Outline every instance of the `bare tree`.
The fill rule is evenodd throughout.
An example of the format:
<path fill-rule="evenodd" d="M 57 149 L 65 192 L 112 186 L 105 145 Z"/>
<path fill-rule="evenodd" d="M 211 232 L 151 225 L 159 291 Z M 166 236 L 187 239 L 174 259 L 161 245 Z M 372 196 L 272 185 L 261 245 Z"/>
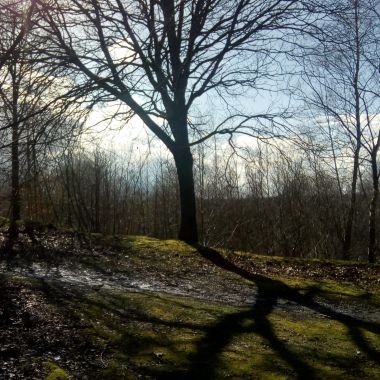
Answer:
<path fill-rule="evenodd" d="M 17 49 L 19 44 L 21 43 L 29 31 L 31 26 L 32 16 L 35 10 L 37 0 L 30 0 L 29 4 L 26 5 L 24 1 L 18 0 L 20 1 L 1 0 L 0 5 L 0 10 L 3 14 L 6 13 L 10 13 L 16 18 L 20 18 L 20 9 L 25 8 L 21 11 L 22 17 L 22 22 L 18 25 L 17 29 L 14 33 L 14 37 L 11 43 L 4 49 L 3 45 L 0 54 L 0 70 L 11 57 Z M 8 32 L 4 27 L 8 23 L 4 23 L 0 28 L 0 32 L 3 36 L 3 34 Z"/>
<path fill-rule="evenodd" d="M 366 110 L 366 128 L 363 133 L 362 144 L 365 154 L 364 159 L 368 162 L 370 167 L 371 189 L 371 195 L 369 203 L 368 222 L 368 261 L 373 264 L 376 260 L 376 254 L 378 249 L 377 242 L 377 211 L 379 195 L 379 185 L 380 173 L 378 165 L 378 156 L 380 148 L 380 127 L 378 117 L 380 110 L 380 104 L 377 104 L 378 107 L 377 112 L 374 112 L 374 104 L 372 103 Z M 380 94 L 375 97 L 375 103 L 378 103 Z M 370 113 L 370 108 L 372 108 Z"/>
<path fill-rule="evenodd" d="M 377 211 L 379 196 L 379 184 L 380 172 L 378 166 L 378 155 L 380 147 L 380 131 L 376 138 L 372 143 L 369 150 L 370 156 L 371 171 L 372 185 L 372 195 L 369 208 L 369 230 L 368 243 L 368 261 L 371 263 L 375 263 L 378 249 L 377 243 L 378 241 L 377 236 L 378 232 L 377 227 Z"/>
<path fill-rule="evenodd" d="M 164 0 L 160 1 L 140 0 L 125 2 L 118 0 L 61 1 L 57 0 L 39 1 L 39 10 L 45 21 L 39 25 L 50 37 L 49 52 L 43 51 L 52 64 L 70 67 L 77 82 L 97 91 L 97 101 L 118 100 L 127 106 L 126 117 L 136 114 L 170 151 L 176 164 L 180 194 L 181 220 L 178 238 L 192 243 L 198 240 L 192 157 L 191 147 L 216 134 L 231 134 L 244 130 L 250 120 L 269 116 L 265 114 L 244 117 L 234 126 L 233 117 L 221 123 L 212 130 L 198 128 L 197 137 L 192 139 L 191 111 L 195 104 L 200 104 L 207 93 L 210 97 L 243 94 L 247 88 L 260 88 L 260 79 L 267 78 L 273 74 L 271 65 L 285 44 L 284 35 L 289 29 L 298 30 L 302 29 L 300 18 L 306 15 L 304 2 L 295 0 L 241 0 L 232 2 L 228 0 Z"/>
<path fill-rule="evenodd" d="M 324 118 L 331 138 L 331 128 L 336 129 L 335 135 L 345 147 L 346 155 L 352 150 L 352 164 L 351 179 L 349 189 L 349 202 L 345 219 L 342 246 L 342 258 L 349 259 L 352 246 L 352 238 L 357 199 L 358 178 L 361 161 L 361 151 L 363 144 L 363 133 L 369 128 L 368 121 L 365 116 L 368 109 L 374 110 L 378 107 L 374 102 L 374 76 L 376 72 L 373 67 L 373 61 L 378 59 L 372 53 L 375 39 L 373 35 L 374 21 L 370 11 L 373 1 L 369 0 L 343 1 L 336 5 L 328 3 L 329 11 L 320 28 L 323 32 L 317 44 L 308 48 L 309 53 L 303 61 L 305 69 L 305 79 L 309 92 L 303 94 L 308 104 L 319 111 L 318 115 L 319 119 Z M 332 145 L 333 160 L 336 164 L 336 151 Z"/>
<path fill-rule="evenodd" d="M 368 127 L 368 131 L 364 137 L 364 148 L 369 155 L 370 159 L 372 186 L 372 195 L 369 208 L 368 251 L 368 261 L 371 263 L 375 263 L 378 250 L 377 227 L 377 212 L 379 196 L 379 187 L 380 171 L 378 167 L 378 155 L 380 148 L 380 128 L 379 123 L 376 119 L 379 112 L 379 108 L 377 113 L 373 113 L 372 107 L 366 107 L 366 118 Z M 379 44 L 379 37 L 380 29 L 378 25 L 380 20 L 379 1 L 373 0 L 368 7 L 369 12 L 377 19 L 376 26 L 372 30 L 372 36 L 373 44 L 378 50 Z M 370 56 L 367 56 L 367 61 L 372 67 L 375 74 L 373 82 L 375 82 L 375 90 L 374 92 L 376 101 L 380 102 L 379 82 L 380 70 L 379 61 Z"/>
<path fill-rule="evenodd" d="M 32 22 L 33 4 L 25 15 L 24 2 L 10 2 L 1 14 L 2 38 L 0 42 L 0 49 L 8 57 L 1 62 L 0 76 L 1 130 L 3 134 L 2 149 L 10 148 L 11 175 L 10 220 L 8 249 L 11 249 L 18 236 L 18 227 L 17 222 L 21 217 L 21 192 L 22 188 L 21 175 L 22 160 L 26 157 L 30 168 L 32 152 L 35 169 L 37 156 L 51 144 L 72 134 L 73 128 L 79 125 L 77 120 L 86 114 L 73 98 L 68 101 L 63 89 L 59 88 L 60 84 L 50 72 L 42 71 L 39 63 L 36 59 L 35 48 L 40 41 L 36 36 L 31 33 L 33 28 L 28 25 L 28 34 L 25 30 L 25 17 L 27 17 L 28 24 Z M 74 119 L 74 110 L 76 121 L 68 124 L 67 119 Z"/>

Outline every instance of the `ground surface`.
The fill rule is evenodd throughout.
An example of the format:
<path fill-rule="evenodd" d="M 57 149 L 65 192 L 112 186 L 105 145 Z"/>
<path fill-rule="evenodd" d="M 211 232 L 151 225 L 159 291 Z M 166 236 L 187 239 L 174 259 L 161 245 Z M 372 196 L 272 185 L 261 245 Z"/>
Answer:
<path fill-rule="evenodd" d="M 103 237 L 99 235 L 83 236 L 72 233 L 45 230 L 30 236 L 23 236 L 16 257 L 1 263 L 0 328 L 0 379 L 155 379 L 207 379 L 222 378 L 273 379 L 311 378 L 329 379 L 380 379 L 380 266 L 283 259 L 194 247 L 175 241 L 164 241 L 143 237 Z"/>

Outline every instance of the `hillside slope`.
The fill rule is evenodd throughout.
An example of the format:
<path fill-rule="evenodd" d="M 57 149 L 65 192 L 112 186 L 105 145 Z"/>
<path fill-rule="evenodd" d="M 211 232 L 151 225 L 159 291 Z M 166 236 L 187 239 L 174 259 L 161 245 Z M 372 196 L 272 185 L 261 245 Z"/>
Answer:
<path fill-rule="evenodd" d="M 198 246 L 193 247 L 177 241 L 163 241 L 146 237 L 106 237 L 99 235 L 84 236 L 55 231 L 37 233 L 33 242 L 25 235 L 18 258 L 1 265 L 1 311 L 2 317 L 0 363 L 1 378 L 73 379 L 171 379 L 212 379 L 216 378 L 279 379 L 305 378 L 336 379 L 380 379 L 380 265 L 294 260 L 215 250 Z"/>

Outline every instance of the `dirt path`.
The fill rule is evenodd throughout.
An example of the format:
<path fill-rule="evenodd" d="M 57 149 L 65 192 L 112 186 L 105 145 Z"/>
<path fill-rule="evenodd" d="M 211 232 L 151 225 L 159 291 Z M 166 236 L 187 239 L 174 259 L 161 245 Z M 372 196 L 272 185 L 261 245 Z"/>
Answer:
<path fill-rule="evenodd" d="M 380 281 L 380 267 L 371 268 L 372 272 L 367 274 L 368 268 L 359 266 L 337 267 L 325 265 L 299 265 L 295 263 L 258 262 L 240 255 L 223 255 L 211 249 L 195 248 L 173 241 L 161 241 L 147 237 L 123 238 L 114 238 L 106 243 L 102 240 L 89 240 L 78 235 L 56 231 L 36 233 L 32 238 L 24 233 L 19 247 L 28 253 L 22 255 L 22 260 L 14 259 L 10 266 L 0 261 L 0 272 L 38 278 L 58 285 L 80 287 L 83 291 L 104 289 L 140 292 L 159 292 L 216 302 L 242 307 L 250 307 L 258 303 L 259 297 L 262 304 L 271 303 L 275 298 L 274 309 L 294 313 L 323 315 L 325 308 L 344 315 L 370 322 L 380 322 L 380 315 L 378 306 L 362 298 L 348 297 L 327 297 L 313 285 L 301 291 L 289 286 L 275 278 L 284 273 L 293 273 L 296 279 L 305 274 L 312 279 L 321 279 L 321 275 L 329 279 L 350 278 L 358 284 L 370 281 L 375 284 Z M 364 292 L 364 298 L 371 295 Z M 367 283 L 367 289 L 371 287 L 371 283 Z M 313 301 L 312 308 L 308 302 Z M 306 298 L 300 293 L 306 293 Z"/>
<path fill-rule="evenodd" d="M 4 263 L 0 263 L 0 272 L 10 275 L 19 275 L 39 279 L 63 288 L 75 287 L 84 292 L 103 289 L 108 291 L 119 290 L 138 292 L 157 292 L 188 297 L 202 300 L 222 303 L 242 307 L 250 307 L 258 303 L 258 288 L 252 284 L 242 280 L 241 276 L 231 273 L 212 264 L 206 262 L 201 266 L 197 266 L 191 270 L 186 268 L 178 271 L 158 271 L 148 265 L 144 266 L 131 260 L 127 270 L 119 271 L 100 270 L 81 264 L 60 263 L 59 265 L 50 265 L 40 262 L 29 263 L 25 265 L 8 266 Z M 317 296 L 316 300 L 320 308 L 311 309 L 306 305 L 302 305 L 288 297 L 282 298 L 280 294 L 273 309 L 277 310 L 306 315 L 323 315 L 323 308 L 327 307 L 337 313 L 356 318 L 369 322 L 380 322 L 380 314 L 377 307 L 369 304 L 348 302 L 344 300 L 332 302 Z M 262 299 L 264 303 L 269 300 Z"/>

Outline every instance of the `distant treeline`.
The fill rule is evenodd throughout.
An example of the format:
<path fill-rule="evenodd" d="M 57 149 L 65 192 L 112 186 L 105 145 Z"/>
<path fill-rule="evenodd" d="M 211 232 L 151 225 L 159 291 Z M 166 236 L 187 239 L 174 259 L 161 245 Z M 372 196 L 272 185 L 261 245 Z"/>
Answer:
<path fill-rule="evenodd" d="M 210 148 L 203 148 L 195 152 L 195 174 L 199 233 L 201 243 L 237 250 L 244 250 L 273 255 L 321 258 L 342 258 L 342 248 L 346 215 L 349 205 L 349 194 L 342 189 L 344 179 L 338 179 L 321 163 L 298 157 L 289 158 L 269 148 L 251 150 L 250 159 L 244 160 Z M 22 218 L 29 219 L 84 231 L 111 234 L 144 234 L 162 238 L 176 238 L 179 224 L 179 197 L 175 165 L 170 159 L 162 157 L 148 159 L 144 157 L 121 156 L 96 149 L 90 153 L 80 153 L 74 149 L 52 159 L 44 158 L 45 166 L 36 162 L 25 165 L 21 189 L 22 209 Z M 358 188 L 352 243 L 350 259 L 366 259 L 368 242 L 368 218 L 370 199 L 370 181 L 366 181 L 366 172 L 361 177 L 361 184 Z M 3 187 L 2 196 L 3 215 L 7 215 L 7 187 Z"/>

